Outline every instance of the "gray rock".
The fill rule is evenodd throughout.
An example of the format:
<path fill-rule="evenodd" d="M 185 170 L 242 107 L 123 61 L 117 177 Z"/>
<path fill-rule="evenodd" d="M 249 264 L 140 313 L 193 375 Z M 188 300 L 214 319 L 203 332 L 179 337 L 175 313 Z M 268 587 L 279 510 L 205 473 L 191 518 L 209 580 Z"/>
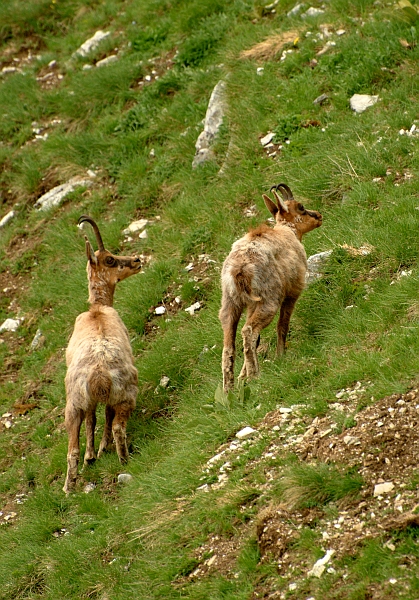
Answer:
<path fill-rule="evenodd" d="M 331 255 L 333 250 L 329 250 L 310 256 L 307 260 L 306 284 L 307 286 L 323 276 L 321 270 Z"/>
<path fill-rule="evenodd" d="M 11 332 L 15 332 L 20 325 L 23 320 L 23 318 L 11 319 L 13 318 L 7 318 L 0 326 L 0 333 L 6 331 Z"/>
<path fill-rule="evenodd" d="M 199 136 L 195 145 L 196 149 L 196 153 L 192 163 L 192 169 L 210 160 L 215 160 L 215 155 L 211 147 L 220 128 L 226 112 L 226 83 L 221 79 L 214 88 L 210 98 L 204 122 L 204 129 Z"/>
<path fill-rule="evenodd" d="M 106 57 L 103 59 L 96 62 L 96 67 L 101 67 L 106 66 L 117 61 L 118 59 L 119 58 L 115 55 L 111 55 L 107 57 Z"/>
<path fill-rule="evenodd" d="M 31 343 L 30 347 L 31 351 L 33 351 L 37 349 L 42 347 L 45 341 L 45 337 L 43 336 L 42 331 L 38 329 Z"/>
<path fill-rule="evenodd" d="M 362 113 L 368 108 L 374 105 L 378 100 L 379 96 L 377 95 L 355 94 L 350 98 L 350 105 L 351 109 L 358 113 Z"/>
<path fill-rule="evenodd" d="M 325 101 L 329 99 L 329 96 L 326 94 L 322 94 L 316 98 L 313 102 L 315 104 L 321 104 L 325 102 Z"/>
<path fill-rule="evenodd" d="M 316 17 L 321 15 L 324 14 L 325 11 L 324 10 L 312 7 L 310 7 L 306 12 L 301 15 L 301 16 L 303 19 L 309 17 Z"/>
<path fill-rule="evenodd" d="M 118 475 L 118 483 L 125 484 L 130 482 L 133 478 L 131 474 L 126 473 L 122 473 Z"/>
<path fill-rule="evenodd" d="M 303 3 L 297 3 L 287 14 L 287 16 L 290 17 L 297 16 L 305 6 L 305 4 Z"/>
<path fill-rule="evenodd" d="M 92 185 L 92 180 L 79 177 L 72 177 L 67 183 L 56 186 L 41 196 L 34 205 L 37 210 L 45 211 L 58 206 L 63 202 L 66 196 L 79 186 L 83 186 L 88 187 Z"/>
<path fill-rule="evenodd" d="M 245 440 L 251 438 L 258 432 L 255 430 L 251 427 L 248 426 L 236 433 L 236 437 L 241 440 Z"/>
<path fill-rule="evenodd" d="M 110 31 L 105 32 L 98 29 L 92 37 L 87 40 L 81 45 L 79 49 L 74 52 L 73 56 L 77 56 L 86 57 L 89 53 L 97 48 L 101 41 L 105 39 L 110 35 Z"/>
<path fill-rule="evenodd" d="M 0 228 L 4 227 L 6 224 L 10 222 L 12 218 L 14 218 L 16 214 L 14 210 L 10 210 L 0 221 Z"/>

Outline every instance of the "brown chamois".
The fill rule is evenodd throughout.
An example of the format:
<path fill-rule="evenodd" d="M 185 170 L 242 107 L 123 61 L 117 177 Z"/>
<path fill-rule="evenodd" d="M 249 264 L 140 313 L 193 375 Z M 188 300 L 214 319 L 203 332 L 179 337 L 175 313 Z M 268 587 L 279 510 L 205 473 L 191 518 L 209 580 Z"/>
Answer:
<path fill-rule="evenodd" d="M 128 449 L 126 439 L 126 423 L 135 406 L 138 387 L 137 383 L 138 379 L 127 329 L 116 311 L 112 306 L 115 287 L 118 282 L 139 272 L 142 266 L 138 257 L 116 256 L 105 249 L 97 224 L 89 216 L 83 215 L 79 219 L 78 224 L 86 222 L 92 225 L 98 245 L 98 251 L 94 251 L 87 237 L 85 236 L 90 309 L 78 316 L 66 352 L 67 373 L 65 378 L 66 396 L 65 424 L 69 439 L 67 461 L 67 474 L 63 491 L 69 493 L 75 488 L 80 452 L 79 438 L 82 421 L 86 419 L 86 450 L 83 463 L 87 464 L 95 460 L 94 437 L 96 422 L 96 408 L 98 403 L 104 403 L 106 421 L 103 436 L 99 447 L 98 456 L 109 447 L 113 435 L 119 460 L 124 463 L 128 458 Z"/>
<path fill-rule="evenodd" d="M 275 226 L 271 228 L 264 224 L 250 231 L 243 237 L 234 243 L 230 252 L 223 265 L 221 278 L 222 292 L 222 302 L 219 315 L 224 335 L 222 360 L 223 386 L 226 392 L 234 387 L 235 340 L 238 323 L 242 313 L 247 307 L 247 317 L 242 332 L 244 351 L 244 363 L 238 379 L 252 378 L 258 375 L 259 369 L 256 351 L 261 330 L 267 327 L 280 309 L 280 314 L 277 326 L 277 356 L 283 354 L 291 316 L 296 302 L 305 286 L 305 277 L 307 266 L 306 254 L 301 241 L 303 235 L 322 224 L 322 216 L 319 212 L 306 210 L 303 205 L 295 200 L 289 187 L 284 184 L 279 184 L 271 188 L 277 203 L 276 205 L 267 195 L 263 194 L 264 203 L 275 219 Z M 276 190 L 280 191 L 283 199 L 278 194 Z"/>

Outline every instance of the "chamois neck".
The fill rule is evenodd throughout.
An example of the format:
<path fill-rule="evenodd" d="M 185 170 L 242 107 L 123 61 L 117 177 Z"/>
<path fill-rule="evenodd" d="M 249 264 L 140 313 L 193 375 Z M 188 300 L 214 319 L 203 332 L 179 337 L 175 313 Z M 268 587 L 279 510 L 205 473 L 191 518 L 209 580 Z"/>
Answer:
<path fill-rule="evenodd" d="M 282 225 L 286 226 L 293 231 L 293 232 L 299 241 L 301 242 L 302 238 L 302 234 L 298 231 L 294 223 L 283 220 L 278 222 L 277 221 L 276 225 Z"/>
<path fill-rule="evenodd" d="M 115 286 L 111 286 L 109 283 L 105 283 L 100 281 L 91 281 L 90 279 L 89 284 L 89 300 L 88 300 L 91 305 L 98 304 L 106 306 L 113 306 L 113 298 L 114 294 Z"/>

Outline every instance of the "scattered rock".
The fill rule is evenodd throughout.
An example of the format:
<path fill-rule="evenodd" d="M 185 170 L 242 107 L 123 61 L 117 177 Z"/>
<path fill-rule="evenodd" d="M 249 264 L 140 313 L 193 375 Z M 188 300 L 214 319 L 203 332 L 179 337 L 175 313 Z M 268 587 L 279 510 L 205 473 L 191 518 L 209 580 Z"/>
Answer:
<path fill-rule="evenodd" d="M 306 12 L 301 15 L 302 18 L 304 19 L 308 17 L 316 17 L 321 15 L 324 14 L 325 11 L 324 10 L 312 7 L 310 7 Z"/>
<path fill-rule="evenodd" d="M 6 331 L 11 332 L 15 332 L 23 321 L 23 318 L 11 319 L 13 318 L 7 318 L 0 326 L 0 333 Z"/>
<path fill-rule="evenodd" d="M 91 179 L 87 179 L 76 176 L 72 178 L 66 183 L 56 186 L 41 196 L 36 202 L 34 206 L 38 210 L 46 211 L 61 204 L 69 193 L 73 192 L 75 188 L 81 186 L 90 187 L 92 183 Z"/>
<path fill-rule="evenodd" d="M 162 376 L 160 381 L 159 384 L 160 387 L 166 389 L 170 381 L 170 378 L 167 376 Z"/>
<path fill-rule="evenodd" d="M 384 493 L 388 493 L 392 491 L 394 488 L 394 484 L 391 482 L 383 482 L 385 483 L 380 483 L 375 485 L 374 488 L 374 496 L 380 496 L 384 494 Z"/>
<path fill-rule="evenodd" d="M 84 490 L 83 490 L 85 494 L 91 493 L 96 487 L 96 484 L 94 483 L 88 483 L 84 488 Z"/>
<path fill-rule="evenodd" d="M 287 14 L 287 16 L 290 17 L 297 16 L 306 5 L 303 3 L 297 3 Z"/>
<path fill-rule="evenodd" d="M 201 306 L 200 302 L 198 301 L 189 307 L 185 309 L 185 312 L 187 312 L 191 315 L 192 315 L 196 312 L 194 311 L 200 310 Z"/>
<path fill-rule="evenodd" d="M 110 31 L 105 32 L 100 30 L 95 32 L 94 36 L 90 38 L 83 43 L 78 50 L 75 51 L 73 55 L 74 57 L 78 56 L 85 57 L 92 51 L 96 49 L 100 43 L 110 35 Z"/>
<path fill-rule="evenodd" d="M 4 227 L 7 223 L 8 223 L 16 216 L 16 212 L 14 210 L 10 210 L 0 221 L 0 228 Z"/>
<path fill-rule="evenodd" d="M 42 331 L 38 329 L 31 343 L 30 347 L 31 351 L 33 351 L 42 347 L 45 341 L 45 337 L 43 336 Z"/>
<path fill-rule="evenodd" d="M 127 236 L 128 235 L 141 231 L 145 228 L 148 223 L 148 219 L 141 219 L 133 222 L 125 229 L 123 230 L 123 234 Z"/>
<path fill-rule="evenodd" d="M 265 146 L 271 142 L 275 136 L 275 133 L 271 132 L 268 132 L 265 136 L 260 139 L 260 142 L 262 146 Z"/>
<path fill-rule="evenodd" d="M 375 95 L 355 94 L 350 98 L 350 105 L 351 109 L 358 113 L 362 113 L 368 108 L 374 105 L 378 100 L 379 96 Z"/>
<path fill-rule="evenodd" d="M 310 256 L 307 260 L 306 285 L 310 284 L 322 277 L 321 269 L 322 269 L 327 261 L 330 257 L 333 251 L 329 250 Z"/>
<path fill-rule="evenodd" d="M 128 482 L 132 481 L 133 477 L 131 474 L 126 473 L 122 473 L 118 475 L 118 483 L 125 484 L 130 483 Z"/>
<path fill-rule="evenodd" d="M 309 576 L 316 576 L 314 577 L 320 578 L 324 571 L 326 567 L 327 562 L 328 563 L 335 552 L 335 550 L 331 549 L 326 552 L 326 553 L 324 557 L 320 559 L 315 563 L 313 567 L 307 574 Z"/>
<path fill-rule="evenodd" d="M 166 313 L 166 308 L 163 306 L 159 306 L 157 307 L 156 307 L 154 312 L 155 312 L 156 315 L 162 315 Z"/>
<path fill-rule="evenodd" d="M 249 426 L 248 426 L 237 432 L 235 437 L 236 437 L 240 440 L 245 440 L 251 438 L 258 432 Z"/>
<path fill-rule="evenodd" d="M 195 145 L 196 149 L 196 153 L 192 163 L 192 168 L 196 168 L 197 166 L 215 158 L 214 152 L 211 147 L 222 124 L 226 111 L 226 83 L 221 80 L 215 86 L 211 95 L 204 122 L 204 129 L 199 136 Z"/>
<path fill-rule="evenodd" d="M 402 128 L 399 132 L 399 135 L 405 135 L 409 137 L 418 136 L 419 134 L 419 129 L 415 123 L 414 123 L 409 130 L 403 129 Z"/>
<path fill-rule="evenodd" d="M 101 67 L 106 66 L 117 61 L 118 59 L 117 55 L 111 55 L 107 57 L 96 62 L 96 67 Z"/>
<path fill-rule="evenodd" d="M 329 98 L 328 94 L 324 93 L 317 97 L 313 102 L 313 104 L 322 104 L 329 99 Z"/>

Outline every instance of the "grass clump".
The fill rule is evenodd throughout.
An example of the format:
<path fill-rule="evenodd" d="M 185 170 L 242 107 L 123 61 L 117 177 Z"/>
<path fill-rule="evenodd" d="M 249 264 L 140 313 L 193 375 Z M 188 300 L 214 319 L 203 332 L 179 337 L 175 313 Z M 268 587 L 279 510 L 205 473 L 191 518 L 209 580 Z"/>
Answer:
<path fill-rule="evenodd" d="M 275 491 L 288 507 L 293 509 L 300 508 L 309 508 L 323 506 L 331 502 L 337 502 L 348 496 L 357 496 L 363 485 L 363 480 L 360 475 L 351 471 L 342 472 L 338 468 L 322 463 L 316 465 L 299 464 L 292 466 L 289 470 L 281 479 Z"/>

